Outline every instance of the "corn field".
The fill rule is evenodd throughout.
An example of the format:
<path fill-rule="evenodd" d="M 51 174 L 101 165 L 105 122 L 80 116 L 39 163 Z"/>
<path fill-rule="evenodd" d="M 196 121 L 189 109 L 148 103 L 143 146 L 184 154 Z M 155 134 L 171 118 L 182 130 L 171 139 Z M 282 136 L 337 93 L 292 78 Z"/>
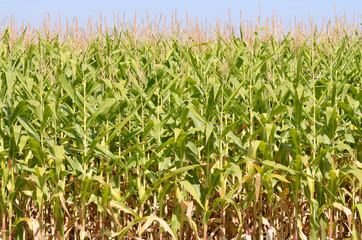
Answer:
<path fill-rule="evenodd" d="M 360 25 L 343 25 L 341 19 L 321 29 L 296 25 L 295 29 L 283 34 L 273 18 L 272 27 L 263 30 L 261 25 L 243 25 L 237 29 L 225 25 L 207 30 L 195 21 L 189 29 L 176 24 L 154 28 L 132 24 L 121 27 L 100 27 L 87 31 L 77 27 L 62 30 L 45 26 L 37 31 L 17 28 L 11 24 L 0 31 L 0 195 L 1 239 L 77 239 L 312 239 L 362 239 L 362 42 Z"/>

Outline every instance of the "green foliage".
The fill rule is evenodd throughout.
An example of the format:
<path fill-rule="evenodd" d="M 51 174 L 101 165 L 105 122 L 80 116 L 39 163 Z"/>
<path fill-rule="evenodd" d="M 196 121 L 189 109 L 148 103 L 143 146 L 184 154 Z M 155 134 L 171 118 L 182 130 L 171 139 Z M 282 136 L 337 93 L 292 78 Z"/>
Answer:
<path fill-rule="evenodd" d="M 361 36 L 347 36 L 334 44 L 325 41 L 309 40 L 301 44 L 288 36 L 280 42 L 272 38 L 261 41 L 256 36 L 253 46 L 234 36 L 228 41 L 220 38 L 214 42 L 193 45 L 192 41 L 182 45 L 177 39 L 156 39 L 152 42 L 137 41 L 125 32 L 104 35 L 90 41 L 84 49 L 72 47 L 71 42 L 62 42 L 57 39 L 45 40 L 39 36 L 38 44 L 30 43 L 21 47 L 22 42 L 11 43 L 4 33 L 0 49 L 0 213 L 3 225 L 2 239 L 23 239 L 24 234 L 17 229 L 24 227 L 32 237 L 53 235 L 60 238 L 95 239 L 105 236 L 117 238 L 136 236 L 186 239 L 193 236 L 197 239 L 212 236 L 229 239 L 267 234 L 277 239 L 295 238 L 314 239 L 325 236 L 357 239 L 362 237 L 362 157 L 362 101 Z"/>

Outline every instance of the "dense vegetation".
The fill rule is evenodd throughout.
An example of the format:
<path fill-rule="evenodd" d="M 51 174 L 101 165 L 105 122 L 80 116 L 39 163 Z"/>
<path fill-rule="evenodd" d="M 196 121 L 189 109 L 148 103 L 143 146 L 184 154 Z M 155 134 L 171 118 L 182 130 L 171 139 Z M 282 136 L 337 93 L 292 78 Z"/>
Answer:
<path fill-rule="evenodd" d="M 257 33 L 249 41 L 232 34 L 226 38 L 216 35 L 213 41 L 201 43 L 196 40 L 181 41 L 177 38 L 156 37 L 141 41 L 127 31 L 109 32 L 90 39 L 84 46 L 75 46 L 74 41 L 39 35 L 27 42 L 23 36 L 11 41 L 11 31 L 2 32 L 0 47 L 0 211 L 2 222 L 2 239 L 38 239 L 51 237 L 61 239 L 105 239 L 111 238 L 146 239 L 258 239 L 263 235 L 270 239 L 312 239 L 341 238 L 362 239 L 362 67 L 361 37 L 358 33 L 346 34 L 337 38 L 321 37 L 316 33 L 297 38 L 287 35 L 280 39 L 269 37 L 260 38 Z"/>

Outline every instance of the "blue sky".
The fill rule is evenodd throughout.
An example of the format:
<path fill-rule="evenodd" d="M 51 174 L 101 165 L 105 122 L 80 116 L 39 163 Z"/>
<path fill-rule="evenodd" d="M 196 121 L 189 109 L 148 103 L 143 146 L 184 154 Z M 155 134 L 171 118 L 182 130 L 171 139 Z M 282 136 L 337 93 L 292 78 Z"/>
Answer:
<path fill-rule="evenodd" d="M 57 19 L 59 13 L 63 20 L 67 18 L 70 19 L 77 17 L 80 23 L 84 24 L 89 16 L 97 21 L 99 10 L 108 20 L 108 22 L 113 22 L 113 16 L 112 11 L 117 12 L 127 20 L 133 19 L 135 10 L 139 16 L 143 18 L 146 14 L 146 9 L 151 17 L 162 13 L 170 17 L 172 13 L 177 8 L 179 20 L 185 19 L 186 11 L 191 18 L 197 16 L 199 20 L 204 20 L 207 18 L 209 23 L 215 22 L 215 17 L 219 17 L 222 22 L 228 21 L 228 10 L 230 8 L 233 24 L 238 24 L 240 19 L 240 10 L 244 19 L 255 20 L 259 14 L 259 1 L 251 0 L 228 0 L 216 1 L 212 0 L 206 1 L 202 0 L 164 1 L 156 1 L 134 0 L 127 1 L 105 0 L 98 1 L 90 0 L 18 0 L 1 0 L 0 17 L 1 23 L 6 15 L 14 15 L 17 22 L 28 21 L 35 26 L 39 25 L 42 21 L 44 17 L 44 13 L 49 12 L 53 20 Z M 345 14 L 350 21 L 353 17 L 353 11 L 358 19 L 361 19 L 362 9 L 362 0 L 290 0 L 261 0 L 261 18 L 272 17 L 274 8 L 276 14 L 283 19 L 284 25 L 290 20 L 294 21 L 294 18 L 308 20 L 310 12 L 315 22 L 320 23 L 325 16 L 327 18 L 335 16 L 335 6 L 339 15 Z"/>

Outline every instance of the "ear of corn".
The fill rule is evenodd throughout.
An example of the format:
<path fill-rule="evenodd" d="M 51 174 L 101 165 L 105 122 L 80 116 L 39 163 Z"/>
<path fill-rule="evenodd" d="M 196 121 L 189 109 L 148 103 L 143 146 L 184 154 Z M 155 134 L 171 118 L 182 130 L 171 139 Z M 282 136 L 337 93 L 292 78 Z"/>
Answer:
<path fill-rule="evenodd" d="M 84 45 L 41 34 L 25 42 L 26 32 L 20 37 L 12 37 L 8 29 L 2 33 L 0 48 L 0 213 L 2 221 L 1 239 L 41 239 L 46 236 L 61 239 L 94 239 L 143 237 L 157 239 L 246 239 L 264 236 L 274 239 L 362 238 L 362 226 L 362 143 L 361 38 L 359 33 L 340 33 L 337 29 L 330 33 L 306 35 L 306 38 L 286 36 L 282 39 L 251 34 L 240 37 L 230 33 L 227 38 L 216 34 L 213 41 L 204 43 L 193 40 L 184 42 L 177 38 L 165 39 L 156 37 L 140 41 L 129 31 L 107 32 L 91 39 Z"/>

